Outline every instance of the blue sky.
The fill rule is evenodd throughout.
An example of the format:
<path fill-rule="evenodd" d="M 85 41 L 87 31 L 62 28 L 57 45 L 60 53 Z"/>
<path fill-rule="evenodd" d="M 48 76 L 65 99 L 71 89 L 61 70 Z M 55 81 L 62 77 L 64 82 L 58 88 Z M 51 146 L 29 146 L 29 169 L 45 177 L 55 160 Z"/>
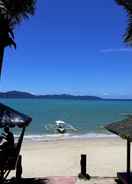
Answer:
<path fill-rule="evenodd" d="M 26 91 L 38 94 L 57 94 L 66 93 L 78 95 L 95 95 L 103 97 L 122 98 L 132 98 L 132 86 L 131 82 L 132 78 L 132 48 L 127 47 L 123 42 L 122 36 L 126 29 L 127 25 L 127 18 L 126 14 L 121 7 L 117 6 L 114 0 L 105 1 L 105 0 L 96 1 L 80 0 L 38 0 L 36 11 L 36 15 L 25 21 L 21 25 L 17 26 L 15 33 L 15 37 L 17 45 L 17 49 L 10 48 L 6 48 L 1 83 L 1 91 L 16 90 Z"/>

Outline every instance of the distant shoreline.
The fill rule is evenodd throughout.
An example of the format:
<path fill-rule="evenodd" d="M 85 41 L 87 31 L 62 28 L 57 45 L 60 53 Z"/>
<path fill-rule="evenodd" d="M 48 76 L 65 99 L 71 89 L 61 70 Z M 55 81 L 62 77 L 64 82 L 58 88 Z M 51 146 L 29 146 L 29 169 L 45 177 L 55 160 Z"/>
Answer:
<path fill-rule="evenodd" d="M 35 95 L 27 92 L 15 91 L 9 91 L 7 92 L 0 92 L 0 98 L 3 99 L 48 99 L 55 100 L 53 99 L 58 100 L 81 100 L 98 101 L 132 101 L 132 99 L 124 99 L 116 98 L 118 99 L 108 98 L 102 98 L 97 96 L 87 95 L 75 95 L 65 94 L 55 95 L 57 94 L 49 95 Z"/>

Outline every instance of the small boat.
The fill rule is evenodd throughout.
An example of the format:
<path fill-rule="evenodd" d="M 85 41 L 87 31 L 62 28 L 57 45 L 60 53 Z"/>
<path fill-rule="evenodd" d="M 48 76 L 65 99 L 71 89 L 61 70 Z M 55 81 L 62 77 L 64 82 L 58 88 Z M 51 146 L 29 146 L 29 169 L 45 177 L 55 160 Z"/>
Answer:
<path fill-rule="evenodd" d="M 68 132 L 75 132 L 79 130 L 75 128 L 70 124 L 69 124 L 62 120 L 57 120 L 53 123 L 50 123 L 45 125 L 45 129 L 50 132 L 54 132 L 55 133 L 56 132 L 62 134 L 66 133 L 66 132 L 70 133 Z"/>
<path fill-rule="evenodd" d="M 57 121 L 56 122 L 56 129 L 59 133 L 64 134 L 66 132 L 65 123 L 64 121 L 59 120 Z"/>

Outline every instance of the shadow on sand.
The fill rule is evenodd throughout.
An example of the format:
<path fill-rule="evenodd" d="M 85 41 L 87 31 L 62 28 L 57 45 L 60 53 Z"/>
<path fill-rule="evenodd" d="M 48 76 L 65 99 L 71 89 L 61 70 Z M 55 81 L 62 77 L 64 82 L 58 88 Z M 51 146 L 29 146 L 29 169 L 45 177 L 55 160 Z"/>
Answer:
<path fill-rule="evenodd" d="M 5 181 L 4 184 L 75 184 L 77 179 L 77 177 L 75 176 L 49 176 L 49 177 L 33 178 L 22 178 L 18 180 L 16 178 L 12 178 L 8 180 Z"/>
<path fill-rule="evenodd" d="M 7 180 L 3 183 L 6 184 L 50 184 L 50 180 L 47 178 L 23 178 L 19 180 L 17 180 L 14 178 Z"/>

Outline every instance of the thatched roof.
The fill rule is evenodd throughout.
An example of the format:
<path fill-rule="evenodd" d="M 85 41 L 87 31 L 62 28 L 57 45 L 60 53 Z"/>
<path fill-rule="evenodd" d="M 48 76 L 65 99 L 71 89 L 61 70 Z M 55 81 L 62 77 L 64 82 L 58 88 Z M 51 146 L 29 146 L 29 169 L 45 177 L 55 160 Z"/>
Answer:
<path fill-rule="evenodd" d="M 1 103 L 0 104 L 0 128 L 2 128 L 6 126 L 13 127 L 17 126 L 21 128 L 21 127 L 28 126 L 29 123 L 31 122 L 32 118 L 28 117 L 28 116 L 13 109 Z"/>
<path fill-rule="evenodd" d="M 115 122 L 107 125 L 105 127 L 106 129 L 115 134 L 120 136 L 121 137 L 125 139 L 129 139 L 127 140 L 132 141 L 132 115 L 128 115 L 128 116 L 127 118 L 120 121 Z"/>

